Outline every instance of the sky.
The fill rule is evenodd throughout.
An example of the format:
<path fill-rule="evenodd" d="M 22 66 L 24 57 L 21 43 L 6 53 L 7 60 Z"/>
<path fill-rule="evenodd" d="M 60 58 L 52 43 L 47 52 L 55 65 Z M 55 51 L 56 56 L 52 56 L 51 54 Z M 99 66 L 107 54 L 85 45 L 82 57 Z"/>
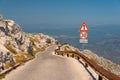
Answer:
<path fill-rule="evenodd" d="M 73 25 L 80 24 L 84 21 L 91 25 L 98 25 L 111 24 L 120 25 L 120 0 L 0 0 L 0 14 L 4 16 L 4 18 L 15 20 L 17 23 L 25 25 L 26 24 L 38 24 L 55 25 Z"/>

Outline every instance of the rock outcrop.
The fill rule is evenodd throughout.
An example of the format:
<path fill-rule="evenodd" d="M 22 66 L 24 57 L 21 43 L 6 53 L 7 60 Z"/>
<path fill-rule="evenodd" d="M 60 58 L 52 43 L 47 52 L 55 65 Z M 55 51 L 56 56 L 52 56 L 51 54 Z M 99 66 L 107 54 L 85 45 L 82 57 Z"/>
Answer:
<path fill-rule="evenodd" d="M 120 65 L 116 64 L 111 61 L 107 59 L 97 55 L 93 52 L 89 50 L 85 50 L 81 51 L 81 52 L 90 59 L 97 63 L 98 64 L 103 67 L 107 70 L 115 74 L 120 76 Z"/>
<path fill-rule="evenodd" d="M 80 50 L 68 44 L 66 44 L 62 46 L 61 49 L 62 51 L 67 50 L 68 50 L 72 51 L 70 50 L 74 51 L 78 51 L 90 59 L 92 60 L 99 65 L 103 67 L 107 70 L 119 76 L 120 76 L 120 65 L 114 63 L 107 59 L 100 56 L 99 56 L 93 52 L 89 50 L 87 50 L 79 51 Z"/>
<path fill-rule="evenodd" d="M 19 25 L 12 20 L 7 19 L 3 19 L 2 15 L 1 17 L 0 15 L 0 70 L 8 69 L 10 67 L 14 66 L 14 65 L 22 62 L 30 58 L 35 55 L 36 52 L 43 50 L 48 46 L 51 44 L 54 44 L 56 40 L 53 38 L 47 35 L 41 34 L 43 33 L 37 34 L 32 34 L 23 32 Z"/>

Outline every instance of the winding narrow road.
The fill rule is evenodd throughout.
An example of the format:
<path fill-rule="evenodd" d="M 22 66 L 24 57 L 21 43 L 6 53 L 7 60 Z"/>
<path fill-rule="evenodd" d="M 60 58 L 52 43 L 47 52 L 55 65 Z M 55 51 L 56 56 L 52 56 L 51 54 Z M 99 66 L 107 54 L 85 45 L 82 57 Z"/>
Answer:
<path fill-rule="evenodd" d="M 6 76 L 4 80 L 92 80 L 92 79 L 88 73 L 82 65 L 76 60 L 71 58 L 61 57 L 53 54 L 56 47 L 57 46 L 53 45 L 49 47 L 45 50 L 46 51 L 40 52 L 36 55 L 36 58 L 26 63 L 24 64 L 26 65 L 21 66 L 15 70 L 11 72 Z"/>

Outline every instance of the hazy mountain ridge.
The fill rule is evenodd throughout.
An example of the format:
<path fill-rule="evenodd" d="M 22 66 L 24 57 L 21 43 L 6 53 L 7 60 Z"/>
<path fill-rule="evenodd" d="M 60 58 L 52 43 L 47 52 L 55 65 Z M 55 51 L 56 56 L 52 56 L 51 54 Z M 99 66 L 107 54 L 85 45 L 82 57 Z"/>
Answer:
<path fill-rule="evenodd" d="M 28 59 L 32 58 L 35 54 L 36 53 L 39 51 L 41 51 L 45 49 L 45 48 L 51 44 L 55 43 L 56 40 L 53 38 L 47 35 L 41 34 L 43 33 L 37 34 L 32 34 L 23 32 L 19 25 L 12 20 L 7 19 L 3 19 L 2 15 L 1 17 L 0 15 L 0 69 L 1 71 L 5 69 L 7 69 L 15 65 L 16 64 L 21 63 Z"/>

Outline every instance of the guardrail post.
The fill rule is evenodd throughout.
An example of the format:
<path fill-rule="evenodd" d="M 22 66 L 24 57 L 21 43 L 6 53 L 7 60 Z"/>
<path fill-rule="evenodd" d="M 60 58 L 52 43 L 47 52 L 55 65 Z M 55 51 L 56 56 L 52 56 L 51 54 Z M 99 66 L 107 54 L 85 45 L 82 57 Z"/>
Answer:
<path fill-rule="evenodd" d="M 2 65 L 2 70 L 4 70 L 4 65 Z"/>
<path fill-rule="evenodd" d="M 73 59 L 74 58 L 74 54 L 72 54 Z"/>
<path fill-rule="evenodd" d="M 60 47 L 62 46 L 58 46 L 58 50 L 60 50 Z"/>
<path fill-rule="evenodd" d="M 69 54 L 67 54 L 67 57 L 69 57 Z"/>
<path fill-rule="evenodd" d="M 61 55 L 63 56 L 63 52 Z"/>
<path fill-rule="evenodd" d="M 98 79 L 99 80 L 103 80 L 103 79 L 99 74 Z"/>
<path fill-rule="evenodd" d="M 86 62 L 85 65 L 86 69 L 88 66 L 88 64 Z"/>
<path fill-rule="evenodd" d="M 55 53 L 56 55 L 56 51 L 55 49 Z"/>
<path fill-rule="evenodd" d="M 77 59 L 78 60 L 81 58 L 78 56 Z"/>

